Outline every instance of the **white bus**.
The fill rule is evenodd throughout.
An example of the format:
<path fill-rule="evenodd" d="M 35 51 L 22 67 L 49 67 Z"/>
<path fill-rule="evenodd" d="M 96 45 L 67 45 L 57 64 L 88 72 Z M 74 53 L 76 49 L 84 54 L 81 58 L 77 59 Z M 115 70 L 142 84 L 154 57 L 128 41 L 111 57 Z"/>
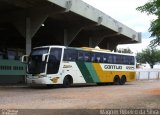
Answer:
<path fill-rule="evenodd" d="M 109 50 L 105 50 L 85 47 L 79 48 L 68 47 L 62 46 L 41 46 L 43 47 L 38 47 L 33 49 L 31 53 L 28 57 L 27 66 L 27 83 L 32 85 L 33 84 L 39 84 L 48 85 L 61 84 L 65 87 L 68 87 L 73 84 L 86 83 L 95 83 L 99 84 L 106 83 L 111 83 L 123 85 L 125 82 L 130 81 L 134 81 L 136 78 L 136 73 L 135 71 L 136 67 L 135 56 L 131 54 L 126 54 L 110 52 Z M 22 60 L 24 63 L 24 56 L 23 55 Z"/>

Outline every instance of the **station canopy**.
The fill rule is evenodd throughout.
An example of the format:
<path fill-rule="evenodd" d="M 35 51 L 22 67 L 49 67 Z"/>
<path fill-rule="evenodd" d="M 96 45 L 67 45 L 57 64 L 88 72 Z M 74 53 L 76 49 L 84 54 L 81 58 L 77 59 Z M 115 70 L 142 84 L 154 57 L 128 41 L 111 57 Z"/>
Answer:
<path fill-rule="evenodd" d="M 114 50 L 118 44 L 122 44 L 139 43 L 141 42 L 141 34 L 126 26 L 104 13 L 93 7 L 80 0 L 0 0 L 0 16 L 1 14 L 0 23 L 0 37 L 1 41 L 0 44 L 0 48 L 17 48 L 26 49 L 26 53 L 30 52 L 32 47 L 40 46 L 45 45 L 62 45 L 76 47 L 94 47 L 99 46 L 100 48 Z"/>

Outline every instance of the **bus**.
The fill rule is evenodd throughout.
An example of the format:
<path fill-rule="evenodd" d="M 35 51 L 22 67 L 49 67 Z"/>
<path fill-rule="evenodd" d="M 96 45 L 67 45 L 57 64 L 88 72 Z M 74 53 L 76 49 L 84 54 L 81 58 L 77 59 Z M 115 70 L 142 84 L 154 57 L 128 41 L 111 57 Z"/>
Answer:
<path fill-rule="evenodd" d="M 103 84 L 106 83 L 113 83 L 119 85 L 124 85 L 126 81 L 127 82 L 134 81 L 136 78 L 136 73 L 135 71 L 136 67 L 136 63 L 135 56 L 131 54 L 125 54 L 112 52 L 108 50 L 91 48 L 87 47 L 76 48 L 76 47 L 54 46 L 41 46 L 43 47 L 38 47 L 33 49 L 29 56 L 23 56 L 22 58 L 22 62 L 27 62 L 27 83 L 30 85 L 40 84 L 41 85 L 51 85 L 60 84 L 64 86 L 64 87 L 68 87 L 72 85 L 72 84 L 89 83 Z"/>

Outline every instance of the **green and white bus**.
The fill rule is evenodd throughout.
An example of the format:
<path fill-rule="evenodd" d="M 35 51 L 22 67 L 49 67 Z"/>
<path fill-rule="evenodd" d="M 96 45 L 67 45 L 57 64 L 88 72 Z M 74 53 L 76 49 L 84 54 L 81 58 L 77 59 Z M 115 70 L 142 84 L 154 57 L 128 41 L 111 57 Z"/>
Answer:
<path fill-rule="evenodd" d="M 32 85 L 36 84 L 47 85 L 61 84 L 65 87 L 68 87 L 73 84 L 86 83 L 94 83 L 98 84 L 107 83 L 111 83 L 123 85 L 125 82 L 134 81 L 136 78 L 136 73 L 135 71 L 136 67 L 136 63 L 135 56 L 131 54 L 126 54 L 110 52 L 109 50 L 98 49 L 85 47 L 79 48 L 60 46 L 44 46 L 40 47 L 34 48 L 29 56 L 23 56 L 22 58 L 22 62 L 26 58 L 28 59 L 27 64 L 27 83 Z"/>

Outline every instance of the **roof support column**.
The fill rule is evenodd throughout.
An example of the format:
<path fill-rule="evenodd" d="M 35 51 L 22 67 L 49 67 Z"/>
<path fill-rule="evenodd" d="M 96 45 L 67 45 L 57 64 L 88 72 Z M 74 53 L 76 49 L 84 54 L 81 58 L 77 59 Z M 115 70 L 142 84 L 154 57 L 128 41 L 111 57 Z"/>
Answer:
<path fill-rule="evenodd" d="M 119 36 L 122 32 L 123 28 L 122 27 L 118 27 L 118 29 L 117 33 L 113 34 L 107 35 L 102 36 L 99 40 L 99 42 L 97 42 L 96 46 L 98 46 L 102 41 L 103 43 L 104 39 L 109 38 L 116 37 L 114 36 Z"/>
<path fill-rule="evenodd" d="M 31 43 L 31 39 L 32 41 L 31 34 L 31 21 L 29 17 L 27 17 L 26 20 L 26 54 L 28 55 L 31 51 L 31 46 L 32 48 Z"/>
<path fill-rule="evenodd" d="M 94 32 L 89 38 L 89 47 L 92 47 L 93 48 L 99 45 L 99 43 L 103 40 L 106 35 L 106 34 L 105 30 L 104 32 L 95 32 L 97 33 Z"/>
<path fill-rule="evenodd" d="M 32 9 L 34 10 L 29 10 L 27 13 L 27 15 L 23 15 L 27 12 L 15 12 L 10 15 L 14 17 L 12 21 L 12 22 L 17 29 L 26 40 L 26 54 L 29 54 L 31 52 L 32 44 L 32 39 L 33 37 L 39 29 L 44 21 L 48 18 L 48 14 L 46 12 L 48 11 L 45 9 Z"/>
<path fill-rule="evenodd" d="M 69 46 L 75 38 L 83 28 L 82 26 L 76 26 L 78 27 L 67 28 L 69 29 L 64 29 L 64 44 L 65 46 Z"/>

